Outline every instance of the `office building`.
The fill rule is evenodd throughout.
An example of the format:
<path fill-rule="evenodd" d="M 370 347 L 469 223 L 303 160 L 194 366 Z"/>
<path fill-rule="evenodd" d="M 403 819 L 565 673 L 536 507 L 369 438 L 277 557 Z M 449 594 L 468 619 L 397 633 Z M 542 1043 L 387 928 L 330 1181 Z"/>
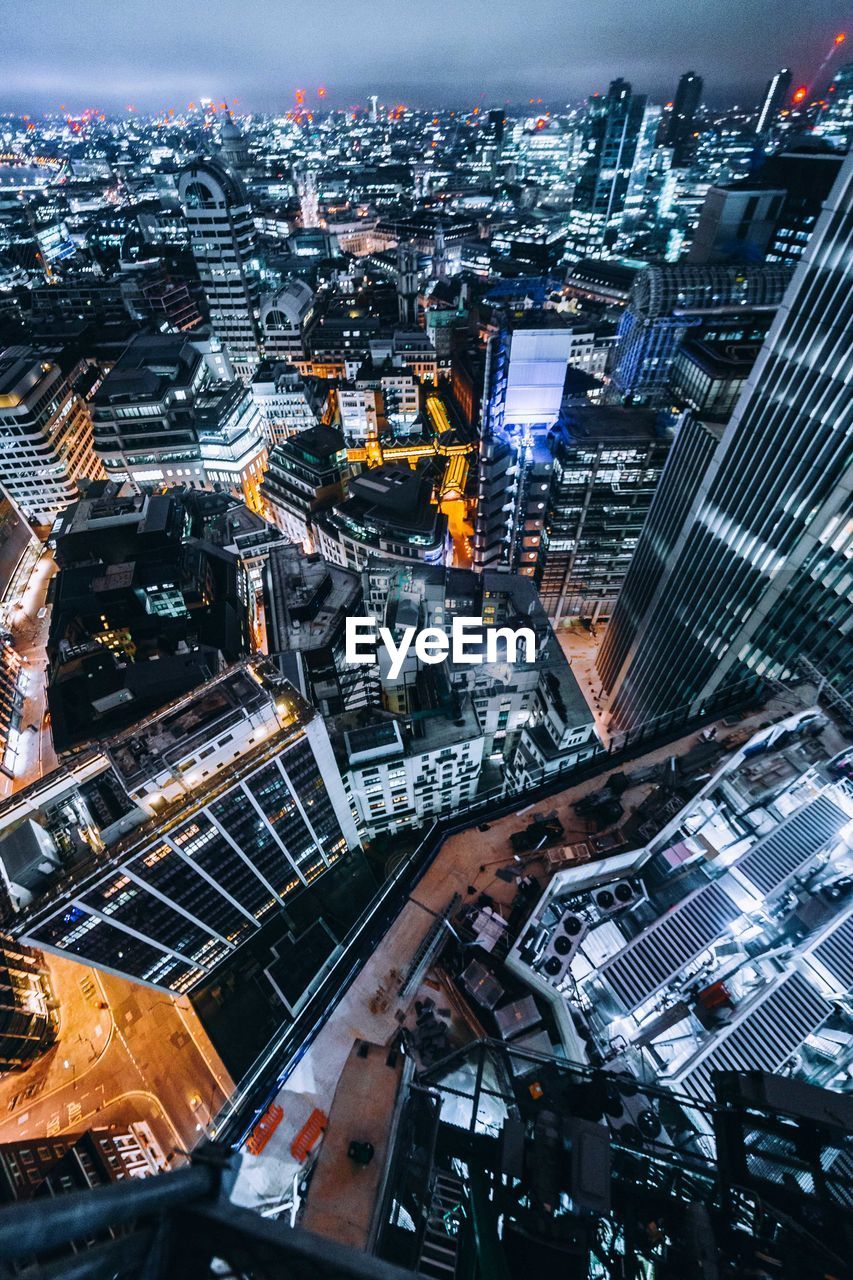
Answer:
<path fill-rule="evenodd" d="M 593 302 L 608 306 L 613 305 L 624 306 L 628 301 L 634 280 L 644 264 L 639 260 L 617 259 L 582 258 L 568 267 L 565 287 L 569 297 Z"/>
<path fill-rule="evenodd" d="M 267 663 L 258 662 L 237 666 L 97 749 L 76 757 L 68 767 L 48 774 L 0 806 L 0 854 L 8 889 L 3 926 L 17 939 L 169 992 L 184 993 L 201 983 L 286 906 L 346 858 L 358 845 L 357 834 L 323 720 Z"/>
<path fill-rule="evenodd" d="M 398 318 L 401 325 L 410 328 L 416 327 L 418 320 L 418 296 L 420 288 L 418 265 L 418 253 L 412 244 L 401 240 L 397 247 L 396 287 L 398 300 Z"/>
<path fill-rule="evenodd" d="M 700 715 L 747 695 L 765 678 L 786 679 L 806 667 L 848 695 L 853 671 L 849 634 L 853 611 L 847 562 L 850 551 L 850 500 L 853 471 L 848 438 L 853 410 L 847 390 L 852 356 L 847 338 L 852 315 L 853 160 L 848 158 L 729 422 L 707 465 L 690 470 L 691 436 L 676 442 L 598 659 L 598 669 L 610 697 L 611 724 L 616 730 Z"/>
<path fill-rule="evenodd" d="M 262 592 L 263 569 L 272 550 L 286 542 L 286 536 L 273 524 L 232 494 L 182 489 L 171 491 L 171 495 L 183 502 L 189 522 L 188 529 L 189 536 L 211 544 L 239 564 L 248 579 L 250 628 L 257 638 L 260 622 L 256 608 Z"/>
<path fill-rule="evenodd" d="M 649 105 L 645 96 L 632 93 L 630 84 L 621 79 L 612 81 L 605 96 L 590 98 L 584 128 L 584 150 L 577 173 L 570 214 L 566 254 L 570 263 L 587 256 L 611 256 L 621 234 L 630 232 L 631 220 L 640 213 L 655 138 L 660 118 L 660 109 Z"/>
<path fill-rule="evenodd" d="M 767 84 L 757 115 L 755 125 L 755 134 L 761 137 L 770 132 L 776 126 L 780 112 L 785 105 L 792 81 L 792 71 L 788 68 L 782 68 L 771 79 Z"/>
<path fill-rule="evenodd" d="M 42 957 L 39 953 L 9 938 L 0 937 L 0 1072 L 24 1071 L 55 1044 L 60 1023 L 58 1007 Z"/>
<path fill-rule="evenodd" d="M 305 281 L 294 276 L 275 292 L 261 297 L 260 322 L 264 353 L 269 360 L 296 364 L 306 359 L 304 335 L 312 320 L 314 301 L 314 293 Z"/>
<path fill-rule="evenodd" d="M 715 340 L 699 337 L 687 337 L 681 341 L 673 359 L 669 384 L 673 404 L 693 411 L 707 422 L 726 422 L 733 409 L 760 351 L 761 343 L 757 338 Z"/>
<path fill-rule="evenodd" d="M 259 492 L 268 457 L 258 409 L 248 389 L 237 380 L 203 386 L 196 396 L 193 407 L 194 423 L 198 436 L 203 479 L 206 485 L 238 495 L 254 510 L 261 508 Z"/>
<path fill-rule="evenodd" d="M 549 437 L 548 447 L 553 459 L 541 533 L 535 532 L 525 539 L 521 560 L 526 569 L 532 565 L 543 608 L 555 622 L 571 617 L 586 617 L 596 621 L 611 614 L 635 550 L 678 423 L 674 415 L 644 409 L 605 406 L 567 409 Z"/>
<path fill-rule="evenodd" d="M 343 435 L 332 426 L 314 425 L 292 436 L 272 449 L 261 489 L 261 499 L 269 518 L 286 537 L 305 546 L 309 546 L 313 538 L 312 521 L 314 513 L 336 503 L 343 502 L 347 494 L 350 471 Z"/>
<path fill-rule="evenodd" d="M 203 319 L 200 306 L 188 282 L 173 273 L 163 259 L 139 257 L 122 263 L 120 286 L 125 307 L 131 318 L 152 325 L 156 331 L 174 333 L 191 331 L 200 326 Z"/>
<path fill-rule="evenodd" d="M 54 744 L 59 751 L 82 741 L 106 737 L 214 676 L 225 662 L 237 661 L 251 650 L 253 595 L 248 569 L 227 518 L 221 529 L 221 513 L 201 510 L 178 489 L 164 494 L 123 496 L 107 485 L 68 509 L 52 533 L 60 572 L 56 580 L 47 649 L 49 668 L 48 698 Z M 217 504 L 229 501 L 224 495 L 196 495 Z"/>
<path fill-rule="evenodd" d="M 0 480 L 25 517 L 38 524 L 50 525 L 60 511 L 77 497 L 79 481 L 103 479 L 104 469 L 93 449 L 92 423 L 84 400 L 73 387 L 84 369 L 76 357 L 63 354 L 56 358 L 29 347 L 8 347 L 0 357 Z"/>
<path fill-rule="evenodd" d="M 325 717 L 334 716 L 378 701 L 378 682 L 371 670 L 364 666 L 347 663 L 345 659 L 345 625 L 347 616 L 357 616 L 363 612 L 361 581 L 357 574 L 329 563 L 316 553 L 306 554 L 302 546 L 290 543 L 279 546 L 272 551 L 264 571 L 263 584 L 266 651 L 277 668 Z"/>
<path fill-rule="evenodd" d="M 822 135 L 842 149 L 849 149 L 853 135 L 853 62 L 848 62 L 837 70 L 827 91 L 827 107 L 814 126 L 814 132 Z"/>
<path fill-rule="evenodd" d="M 401 560 L 438 565 L 449 562 L 452 548 L 448 531 L 448 519 L 433 502 L 433 479 L 426 469 L 412 470 L 407 466 L 392 462 L 373 468 L 349 480 L 345 500 L 315 513 L 312 522 L 315 549 L 332 563 L 355 570 L 362 568 L 372 553 Z"/>
<path fill-rule="evenodd" d="M 6 489 L 0 484 L 0 631 L 8 631 L 14 621 L 19 618 L 24 596 L 32 574 L 42 553 L 42 547 L 29 523 Z"/>
<path fill-rule="evenodd" d="M 364 610 L 397 635 L 404 626 L 437 627 L 450 637 L 454 618 L 483 619 L 482 663 L 454 663 L 451 653 L 442 664 L 424 665 L 411 650 L 397 675 L 392 675 L 387 650 L 379 644 L 376 665 L 365 668 L 375 681 L 374 709 L 343 717 L 336 723 L 335 747 L 361 827 L 370 836 L 420 826 L 441 814 L 454 814 L 467 807 L 531 788 L 593 756 L 600 748 L 595 734 L 593 717 L 546 618 L 533 584 L 520 575 L 397 564 L 381 557 L 371 557 L 362 573 Z M 490 629 L 530 627 L 538 641 L 532 659 L 523 646 L 511 662 L 501 647 L 494 662 L 485 657 Z"/>
<path fill-rule="evenodd" d="M 687 261 L 691 263 L 776 263 L 794 265 L 802 255 L 814 229 L 822 207 L 838 174 L 843 158 L 826 144 L 811 139 L 778 151 L 765 161 L 755 178 L 710 188 L 705 199 Z"/>
<path fill-rule="evenodd" d="M 257 494 L 266 460 L 266 448 L 257 407 L 248 389 L 232 375 L 231 363 L 218 340 L 190 340 L 181 336 L 139 335 L 130 344 L 94 394 L 92 411 L 95 447 L 112 481 L 130 481 L 139 488 L 156 484 L 184 484 L 201 488 L 216 486 L 243 495 L 250 506 L 257 506 Z"/>
<path fill-rule="evenodd" d="M 253 376 L 251 388 L 252 398 L 259 411 L 264 439 L 270 448 L 317 424 L 322 411 L 321 396 L 302 376 L 297 368 L 284 362 L 267 360 L 262 363 Z"/>
<path fill-rule="evenodd" d="M 178 177 L 178 192 L 189 232 L 190 244 L 204 291 L 214 335 L 227 347 L 239 375 L 248 381 L 263 354 L 260 321 L 260 267 L 252 212 L 241 180 L 217 161 L 195 160 L 182 169 Z"/>
<path fill-rule="evenodd" d="M 781 301 L 791 275 L 791 268 L 782 265 L 732 266 L 676 265 L 647 266 L 633 284 L 630 300 L 619 322 L 611 384 L 616 396 L 632 402 L 653 405 L 668 405 L 671 368 L 678 347 L 690 331 L 709 340 L 750 342 L 763 338 Z"/>
<path fill-rule="evenodd" d="M 832 150 L 828 144 L 809 139 L 804 142 L 789 145 L 768 158 L 761 171 L 764 182 L 785 191 L 785 198 L 766 249 L 766 261 L 795 265 L 803 255 L 815 228 L 823 206 L 838 176 L 844 157 L 840 152 Z"/>
<path fill-rule="evenodd" d="M 691 264 L 736 263 L 755 264 L 763 261 L 785 202 L 785 191 L 762 182 L 743 181 L 722 187 L 711 187 L 707 193 L 687 259 Z"/>
<path fill-rule="evenodd" d="M 694 149 L 694 128 L 696 113 L 700 103 L 703 87 L 703 79 L 691 70 L 681 75 L 672 105 L 670 113 L 665 122 L 661 134 L 661 144 L 673 150 L 672 162 L 674 167 L 681 168 L 690 162 Z"/>
<path fill-rule="evenodd" d="M 473 548 L 474 565 L 480 570 L 504 565 L 531 577 L 524 564 L 524 556 L 531 548 L 531 539 L 541 537 L 552 462 L 544 443 L 547 432 L 559 416 L 574 337 L 571 328 L 534 327 L 525 320 L 514 326 L 504 325 L 488 344 L 485 377 L 486 396 L 482 410 L 482 429 L 479 464 L 478 499 Z"/>
<path fill-rule="evenodd" d="M 356 448 L 381 437 L 402 438 L 420 435 L 424 427 L 419 417 L 421 407 L 421 389 L 418 375 L 410 371 L 401 357 L 393 353 L 380 360 L 370 357 L 363 362 L 351 382 L 341 385 L 337 391 L 337 405 L 340 425 L 348 444 Z"/>

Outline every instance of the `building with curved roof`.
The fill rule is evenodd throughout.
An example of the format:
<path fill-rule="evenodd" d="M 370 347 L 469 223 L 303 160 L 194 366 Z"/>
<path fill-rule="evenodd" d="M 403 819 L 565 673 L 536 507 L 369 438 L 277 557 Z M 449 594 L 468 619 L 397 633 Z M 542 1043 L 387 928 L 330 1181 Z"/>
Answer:
<path fill-rule="evenodd" d="M 247 194 L 240 179 L 217 161 L 197 159 L 185 166 L 178 176 L 178 192 L 189 232 L 190 243 L 208 303 L 211 324 L 216 335 L 228 346 L 236 368 L 242 377 L 248 378 L 259 362 L 262 352 L 260 321 L 260 276 L 255 228 Z"/>

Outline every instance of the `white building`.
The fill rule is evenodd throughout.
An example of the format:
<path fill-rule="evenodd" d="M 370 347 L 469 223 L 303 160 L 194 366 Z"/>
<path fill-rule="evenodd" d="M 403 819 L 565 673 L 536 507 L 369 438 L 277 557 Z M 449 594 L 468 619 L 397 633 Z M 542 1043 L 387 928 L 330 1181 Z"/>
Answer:
<path fill-rule="evenodd" d="M 370 668 L 380 691 L 381 710 L 368 726 L 358 719 L 335 741 L 360 823 L 369 834 L 422 824 L 435 816 L 539 785 L 548 776 L 571 769 L 600 750 L 591 714 L 528 580 L 509 574 L 402 565 L 372 557 L 362 575 L 365 613 L 399 637 L 405 627 L 441 629 L 451 639 L 454 618 L 482 618 L 484 636 L 482 662 L 421 664 L 412 648 L 393 677 L 388 649 L 379 644 L 376 664 Z M 522 645 L 511 662 L 499 645 L 499 661 L 487 661 L 487 636 L 493 627 L 532 629 L 538 646 L 532 658 Z"/>
<path fill-rule="evenodd" d="M 65 372 L 56 361 L 28 347 L 16 346 L 0 352 L 0 480 L 26 517 L 40 524 L 52 524 L 59 512 L 78 497 L 77 486 L 80 479 L 104 479 L 105 471 L 93 448 L 92 424 L 86 404 L 72 388 L 79 367 Z"/>
<path fill-rule="evenodd" d="M 294 277 L 275 293 L 265 295 L 261 300 L 260 321 L 265 353 L 268 359 L 293 363 L 304 358 L 302 343 L 303 330 L 310 321 L 313 309 L 314 295 L 309 286 L 301 279 Z"/>
<path fill-rule="evenodd" d="M 344 757 L 350 764 L 344 779 L 361 827 L 372 839 L 380 832 L 392 833 L 410 827 L 418 827 L 441 814 L 455 813 L 472 803 L 477 795 L 483 758 L 484 738 L 477 730 L 476 721 L 469 711 L 461 726 L 445 720 L 424 721 L 418 728 L 418 736 L 404 733 L 399 721 L 392 718 L 344 733 Z"/>
<path fill-rule="evenodd" d="M 233 366 L 218 342 L 192 341 L 176 335 L 140 335 L 129 345 L 95 394 L 93 405 L 95 446 L 111 480 L 132 482 L 138 487 L 154 484 L 183 484 L 204 488 L 217 484 L 243 496 L 249 505 L 258 509 L 258 490 L 266 463 L 266 449 L 257 406 L 243 383 L 232 377 Z"/>
<path fill-rule="evenodd" d="M 282 361 L 265 361 L 257 370 L 252 380 L 251 392 L 253 400 L 260 412 L 262 428 L 266 442 L 271 447 L 306 429 L 313 427 L 318 423 L 320 415 L 317 400 L 309 391 L 298 369 Z"/>

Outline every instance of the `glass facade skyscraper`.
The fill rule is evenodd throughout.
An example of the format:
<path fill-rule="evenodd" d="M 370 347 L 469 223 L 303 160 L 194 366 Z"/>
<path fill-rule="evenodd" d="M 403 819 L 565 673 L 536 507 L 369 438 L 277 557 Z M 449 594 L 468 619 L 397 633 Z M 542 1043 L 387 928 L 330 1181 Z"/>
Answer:
<path fill-rule="evenodd" d="M 707 466 L 682 472 L 689 438 L 674 448 L 599 657 L 598 669 L 610 697 L 611 727 L 621 729 L 701 714 L 747 693 L 762 678 L 789 679 L 803 659 L 843 693 L 853 675 L 853 598 L 849 562 L 853 541 L 850 519 L 853 476 L 850 328 L 853 312 L 853 158 L 848 158 L 834 187 L 806 255 L 795 274 L 740 400 Z M 664 521 L 680 501 L 683 511 Z"/>
<path fill-rule="evenodd" d="M 585 129 L 584 154 L 575 185 L 566 254 L 572 260 L 587 256 L 609 256 L 627 219 L 639 213 L 652 154 L 652 145 L 660 122 L 660 109 L 649 104 L 645 95 L 634 94 L 628 82 L 618 79 L 611 82 L 607 95 L 590 99 Z"/>
<path fill-rule="evenodd" d="M 672 105 L 672 109 L 663 132 L 663 144 L 673 148 L 673 164 L 679 168 L 688 162 L 693 150 L 692 143 L 694 128 L 694 119 L 700 102 L 703 86 L 703 79 L 691 70 L 681 75 Z"/>

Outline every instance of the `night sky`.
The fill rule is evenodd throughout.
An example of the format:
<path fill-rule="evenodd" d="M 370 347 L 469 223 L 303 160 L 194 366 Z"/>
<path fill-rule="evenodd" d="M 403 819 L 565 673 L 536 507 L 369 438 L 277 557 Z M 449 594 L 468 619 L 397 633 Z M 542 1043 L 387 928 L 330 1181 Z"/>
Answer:
<path fill-rule="evenodd" d="M 485 0 L 216 0 L 0 0 L 3 62 L 0 72 L 0 108 L 113 107 L 132 101 L 140 109 L 180 108 L 201 96 L 239 98 L 239 110 L 285 109 L 292 104 L 294 87 L 304 87 L 309 106 L 319 85 L 327 86 L 327 105 L 363 105 L 368 93 L 377 92 L 383 100 L 425 106 L 525 101 L 536 95 L 557 106 L 586 96 L 620 74 L 660 101 L 672 96 L 679 73 L 690 68 L 704 75 L 706 101 L 755 103 L 768 77 L 781 65 L 792 65 L 796 81 L 810 82 L 845 18 L 846 0 Z"/>

